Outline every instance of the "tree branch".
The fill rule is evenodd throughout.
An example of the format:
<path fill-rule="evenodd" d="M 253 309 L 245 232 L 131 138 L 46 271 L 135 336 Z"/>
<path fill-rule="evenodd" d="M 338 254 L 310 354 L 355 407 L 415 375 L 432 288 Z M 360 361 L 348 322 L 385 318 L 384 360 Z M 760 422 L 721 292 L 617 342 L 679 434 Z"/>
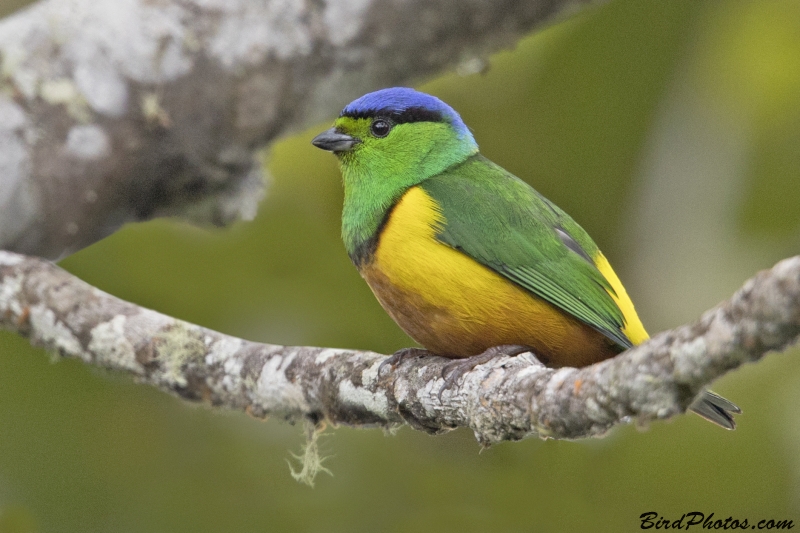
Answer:
<path fill-rule="evenodd" d="M 447 359 L 431 356 L 407 361 L 394 369 L 384 368 L 378 376 L 382 354 L 331 348 L 296 347 L 260 344 L 225 335 L 124 302 L 87 284 L 46 261 L 0 251 L 0 327 L 28 336 L 32 343 L 97 366 L 129 372 L 142 382 L 189 399 L 205 401 L 216 407 L 244 410 L 257 418 L 273 414 L 357 426 L 391 426 L 404 423 L 433 434 L 463 426 L 471 428 L 482 445 L 532 436 L 573 439 L 602 435 L 617 424 L 634 420 L 665 419 L 684 412 L 701 390 L 722 375 L 773 350 L 782 350 L 798 340 L 800 333 L 800 255 L 786 260 L 752 278 L 729 300 L 708 311 L 696 322 L 659 334 L 651 340 L 612 359 L 582 369 L 566 368 L 555 370 L 544 367 L 528 353 L 515 357 L 501 356 L 464 374 L 453 388 L 438 394 L 442 385 L 441 371 Z"/>
<path fill-rule="evenodd" d="M 249 0 L 44 0 L 0 22 L 0 249 L 57 259 L 109 235 L 126 222 L 168 215 L 220 225 L 240 217 L 251 218 L 262 193 L 262 175 L 254 151 L 288 132 L 334 115 L 350 100 L 377 87 L 407 83 L 456 65 L 481 64 L 481 56 L 510 45 L 551 16 L 592 0 L 325 0 L 292 0 L 272 2 Z"/>

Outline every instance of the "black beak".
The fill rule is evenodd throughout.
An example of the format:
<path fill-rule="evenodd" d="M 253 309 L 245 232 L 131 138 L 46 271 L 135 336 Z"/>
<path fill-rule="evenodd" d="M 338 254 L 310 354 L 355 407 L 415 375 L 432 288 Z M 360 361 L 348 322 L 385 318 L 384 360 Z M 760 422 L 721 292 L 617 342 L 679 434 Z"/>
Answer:
<path fill-rule="evenodd" d="M 337 132 L 334 127 L 319 134 L 312 140 L 312 144 L 317 147 L 324 150 L 334 152 L 343 152 L 351 150 L 354 145 L 360 142 L 360 140 L 349 135 Z"/>

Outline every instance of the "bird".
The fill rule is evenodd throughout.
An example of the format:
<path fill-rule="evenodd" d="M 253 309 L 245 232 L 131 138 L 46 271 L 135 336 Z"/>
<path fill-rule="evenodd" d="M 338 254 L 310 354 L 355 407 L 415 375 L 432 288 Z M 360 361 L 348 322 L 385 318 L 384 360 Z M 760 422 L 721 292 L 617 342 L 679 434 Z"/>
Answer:
<path fill-rule="evenodd" d="M 425 348 L 401 349 L 392 356 L 392 366 L 407 357 L 427 353 L 453 359 L 453 377 L 500 354 L 532 352 L 541 363 L 553 368 L 587 366 L 617 355 L 649 338 L 628 294 L 610 264 L 588 233 L 565 212 L 525 182 L 482 155 L 471 131 L 452 107 L 434 96 L 403 86 L 369 92 L 345 106 L 331 128 L 313 138 L 312 145 L 335 154 L 339 162 L 343 185 L 342 236 L 347 253 L 384 309 L 409 336 Z M 703 391 L 690 407 L 694 412 L 726 429 L 735 429 L 734 415 L 742 412 L 735 404 L 710 391 Z"/>

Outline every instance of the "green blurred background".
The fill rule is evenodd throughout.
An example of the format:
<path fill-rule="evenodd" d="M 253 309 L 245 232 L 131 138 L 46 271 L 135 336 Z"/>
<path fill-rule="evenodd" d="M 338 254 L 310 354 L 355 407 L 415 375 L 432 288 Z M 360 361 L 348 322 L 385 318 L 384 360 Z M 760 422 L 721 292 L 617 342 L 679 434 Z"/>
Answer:
<path fill-rule="evenodd" d="M 797 349 L 736 371 L 713 386 L 745 409 L 736 432 L 726 432 L 692 415 L 653 424 L 645 431 L 623 426 L 601 441 L 503 443 L 481 453 L 469 430 L 433 437 L 404 428 L 392 437 L 377 430 L 334 429 L 321 443 L 333 476 L 321 475 L 314 490 L 292 480 L 286 460 L 303 444 L 302 429 L 276 418 L 263 423 L 238 413 L 213 412 L 73 360 L 57 362 L 12 334 L 0 333 L 0 532 L 202 532 L 297 531 L 317 532 L 635 530 L 641 513 L 654 511 L 673 520 L 692 510 L 756 521 L 766 518 L 800 520 L 800 358 Z M 451 73 L 419 86 L 451 103 L 471 126 L 484 154 L 522 177 L 574 216 L 592 234 L 615 266 L 651 333 L 682 324 L 730 295 L 748 276 L 800 250 L 800 1 L 656 1 L 625 0 L 588 10 L 522 40 L 515 49 L 492 56 L 488 72 L 466 76 Z M 275 145 L 265 159 L 272 181 L 257 220 L 222 230 L 203 230 L 166 220 L 131 226 L 60 263 L 71 272 L 118 297 L 227 333 L 258 341 L 368 349 L 388 353 L 412 343 L 381 309 L 348 260 L 338 236 L 342 191 L 334 157 L 308 144 L 325 123 Z M 22 4 L 3 0 L 0 11 L 7 14 Z"/>

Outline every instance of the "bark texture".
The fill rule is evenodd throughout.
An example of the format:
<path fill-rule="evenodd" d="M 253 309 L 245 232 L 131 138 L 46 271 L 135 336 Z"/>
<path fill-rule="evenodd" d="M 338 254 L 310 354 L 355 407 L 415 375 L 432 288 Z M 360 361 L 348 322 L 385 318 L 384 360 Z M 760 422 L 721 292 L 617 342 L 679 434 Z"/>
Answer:
<path fill-rule="evenodd" d="M 582 369 L 566 368 L 555 370 L 544 367 L 530 354 L 498 357 L 464 374 L 451 389 L 442 390 L 442 370 L 448 360 L 433 356 L 410 359 L 394 368 L 380 366 L 386 357 L 376 353 L 340 349 L 267 345 L 231 337 L 130 304 L 96 289 L 44 260 L 0 251 L 0 327 L 26 335 L 32 343 L 91 364 L 131 373 L 140 381 L 191 400 L 204 401 L 216 407 L 244 410 L 259 418 L 271 414 L 337 424 L 388 427 L 404 423 L 433 434 L 463 426 L 471 428 L 482 445 L 537 435 L 544 438 L 573 439 L 600 436 L 619 423 L 669 418 L 684 412 L 701 390 L 726 372 L 795 343 L 800 335 L 800 256 L 787 259 L 753 277 L 730 299 L 707 312 L 695 322 L 663 333 L 612 359 Z"/>
<path fill-rule="evenodd" d="M 449 67 L 480 68 L 481 56 L 511 45 L 538 24 L 587 0 L 43 0 L 0 22 L 0 248 L 53 259 L 69 254 L 110 234 L 126 222 L 170 215 L 219 226 L 239 217 L 251 218 L 263 193 L 263 176 L 253 153 L 287 132 L 335 115 L 349 100 L 378 87 L 410 83 Z"/>

